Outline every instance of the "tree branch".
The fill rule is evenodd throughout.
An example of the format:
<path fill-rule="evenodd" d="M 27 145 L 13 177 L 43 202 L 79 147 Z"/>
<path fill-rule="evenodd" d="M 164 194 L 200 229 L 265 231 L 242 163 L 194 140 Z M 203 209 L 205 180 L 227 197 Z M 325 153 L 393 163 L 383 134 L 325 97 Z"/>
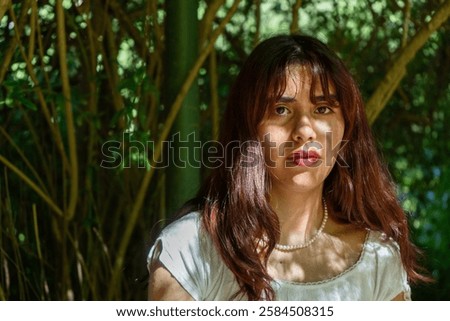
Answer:
<path fill-rule="evenodd" d="M 400 52 L 385 76 L 377 87 L 375 91 L 367 102 L 366 109 L 367 117 L 371 125 L 374 122 L 389 100 L 395 90 L 406 73 L 406 68 L 409 62 L 413 59 L 416 54 L 423 46 L 432 33 L 438 29 L 448 18 L 450 14 L 450 0 L 445 0 L 435 13 L 429 23 L 426 23 L 422 28 Z"/>
<path fill-rule="evenodd" d="M 408 37 L 408 32 L 409 28 L 408 28 L 410 20 L 411 12 L 411 0 L 407 0 L 405 1 L 404 10 L 404 15 L 403 28 L 402 47 L 405 47 L 407 43 Z"/>
<path fill-rule="evenodd" d="M 219 102 L 218 87 L 217 64 L 217 57 L 215 49 L 213 48 L 210 54 L 209 59 L 209 64 L 210 86 L 211 98 L 210 102 L 212 126 L 212 137 L 214 140 L 218 140 L 219 130 L 219 125 L 220 121 L 219 116 Z"/>
<path fill-rule="evenodd" d="M 207 36 L 212 29 L 212 24 L 217 12 L 221 6 L 222 6 L 225 1 L 226 0 L 214 0 L 213 2 L 208 4 L 207 10 L 204 15 L 200 23 L 200 27 L 199 46 L 201 50 L 205 44 L 205 42 L 207 38 Z"/>
<path fill-rule="evenodd" d="M 7 73 L 12 59 L 17 45 L 18 45 L 20 37 L 24 28 L 27 17 L 27 13 L 30 5 L 30 1 L 26 1 L 22 4 L 22 8 L 20 16 L 19 21 L 15 21 L 15 17 L 13 9 L 10 5 L 8 6 L 1 6 L 0 10 L 6 9 L 7 10 L 9 9 L 11 13 L 11 18 L 15 23 L 15 27 L 14 34 L 15 32 L 15 37 L 11 39 L 8 47 L 4 53 L 2 61 L 0 67 L 0 84 L 2 83 Z M 0 0 L 0 1 L 5 2 L 4 0 Z M 1 16 L 5 15 L 3 13 Z"/>
<path fill-rule="evenodd" d="M 4 15 L 11 5 L 11 0 L 0 0 L 0 21 L 1 21 Z"/>
<path fill-rule="evenodd" d="M 299 26 L 298 19 L 299 21 L 299 10 L 302 5 L 302 0 L 296 0 L 296 1 L 292 6 L 292 19 L 290 27 L 290 33 L 293 34 L 298 33 L 300 29 Z"/>
<path fill-rule="evenodd" d="M 253 41 L 253 45 L 256 46 L 259 42 L 260 38 L 261 16 L 261 0 L 254 0 L 255 10 L 255 29 L 256 27 L 255 35 Z"/>
<path fill-rule="evenodd" d="M 38 18 L 38 11 L 37 2 L 33 1 L 31 3 L 30 25 L 30 33 L 28 47 L 28 58 L 31 62 L 32 58 L 33 60 L 36 41 L 36 30 Z"/>
<path fill-rule="evenodd" d="M 158 11 L 157 0 L 152 0 L 148 2 L 148 10 L 147 14 L 152 20 L 154 34 L 152 43 L 154 48 L 153 52 L 150 53 L 149 62 L 147 65 L 147 73 L 154 81 L 155 88 L 160 92 L 163 69 L 163 61 L 162 57 L 164 50 L 163 36 L 164 32 L 158 21 Z M 149 103 L 149 109 L 147 118 L 148 120 L 145 130 L 150 129 L 150 133 L 157 133 L 158 119 L 157 114 L 159 99 L 158 95 L 149 91 L 147 95 Z"/>

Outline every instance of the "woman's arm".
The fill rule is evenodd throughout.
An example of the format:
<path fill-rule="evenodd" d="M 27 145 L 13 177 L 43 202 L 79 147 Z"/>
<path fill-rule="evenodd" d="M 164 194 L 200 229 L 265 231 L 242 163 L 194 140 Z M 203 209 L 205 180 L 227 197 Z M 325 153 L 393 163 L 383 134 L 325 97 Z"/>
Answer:
<path fill-rule="evenodd" d="M 194 300 L 189 293 L 185 290 L 165 267 L 158 261 L 153 264 L 150 271 L 150 276 L 148 290 L 148 300 L 173 301 L 192 301 Z"/>
<path fill-rule="evenodd" d="M 402 292 L 400 293 L 394 297 L 391 301 L 405 301 L 404 292 Z"/>

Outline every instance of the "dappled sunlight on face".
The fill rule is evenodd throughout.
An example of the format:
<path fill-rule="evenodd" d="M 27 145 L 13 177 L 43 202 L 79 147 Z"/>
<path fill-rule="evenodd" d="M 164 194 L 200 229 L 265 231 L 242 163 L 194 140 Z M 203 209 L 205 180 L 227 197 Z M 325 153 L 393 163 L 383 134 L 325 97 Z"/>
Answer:
<path fill-rule="evenodd" d="M 341 142 L 345 127 L 341 108 L 337 101 L 333 85 L 329 86 L 331 101 L 326 99 L 321 86 L 316 86 L 313 94 L 314 102 L 311 101 L 311 78 L 308 72 L 300 66 L 291 66 L 286 74 L 286 88 L 281 97 L 274 105 L 269 107 L 263 120 L 258 128 L 259 139 L 263 147 L 267 166 L 271 175 L 273 188 L 294 188 L 294 190 L 306 190 L 314 188 L 322 184 L 336 163 L 336 156 L 345 143 Z"/>

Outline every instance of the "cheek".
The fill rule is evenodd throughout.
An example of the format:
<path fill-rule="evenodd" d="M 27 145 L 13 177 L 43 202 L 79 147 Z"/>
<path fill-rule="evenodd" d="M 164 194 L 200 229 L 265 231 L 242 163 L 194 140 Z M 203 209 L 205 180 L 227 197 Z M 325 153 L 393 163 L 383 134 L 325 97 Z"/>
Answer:
<path fill-rule="evenodd" d="M 334 163 L 335 162 L 342 149 L 346 144 L 347 143 L 343 141 L 344 132 L 345 128 L 343 124 L 338 124 L 335 128 L 334 126 L 331 136 L 331 142 L 330 146 L 331 150 L 329 152 L 333 158 Z"/>
<path fill-rule="evenodd" d="M 332 127 L 333 139 L 337 145 L 343 138 L 345 129 L 345 126 L 343 122 L 339 122 Z"/>
<path fill-rule="evenodd" d="M 319 140 L 321 144 L 324 149 L 323 152 L 325 156 L 326 162 L 327 165 L 332 166 L 334 165 L 334 161 L 342 147 L 346 144 L 342 142 L 345 126 L 343 121 L 336 120 L 331 122 L 325 122 L 318 124 L 318 129 L 320 126 L 320 136 Z"/>
<path fill-rule="evenodd" d="M 265 125 L 267 126 L 261 126 L 258 131 L 258 136 L 266 159 L 266 163 L 269 167 L 274 166 L 276 161 L 278 157 L 283 156 L 284 152 L 284 148 L 288 137 L 287 131 L 281 127 L 277 126 Z"/>
<path fill-rule="evenodd" d="M 337 142 L 341 140 L 343 138 L 345 127 L 344 121 L 340 119 L 335 119 L 331 121 L 318 122 L 316 129 L 322 136 L 324 135 L 328 135 L 331 133 L 333 138 L 333 142 Z"/>
<path fill-rule="evenodd" d="M 325 148 L 325 164 L 329 171 L 335 166 L 339 155 L 342 149 L 346 144 L 343 140 L 344 133 L 345 129 L 345 125 L 343 121 L 337 120 L 333 122 L 328 124 L 327 132 L 325 136 L 325 140 L 324 144 Z"/>
<path fill-rule="evenodd" d="M 259 140 L 263 143 L 263 147 L 264 146 L 266 145 L 271 147 L 278 146 L 282 143 L 285 142 L 288 136 L 286 130 L 279 126 L 267 125 L 265 126 L 260 126 L 258 133 Z"/>

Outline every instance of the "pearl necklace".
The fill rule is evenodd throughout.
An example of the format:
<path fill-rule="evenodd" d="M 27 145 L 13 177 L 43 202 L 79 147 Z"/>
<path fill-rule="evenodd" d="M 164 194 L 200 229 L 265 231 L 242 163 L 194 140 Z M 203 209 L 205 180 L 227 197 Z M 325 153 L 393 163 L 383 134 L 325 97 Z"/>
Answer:
<path fill-rule="evenodd" d="M 317 232 L 311 239 L 306 242 L 301 244 L 289 245 L 276 244 L 275 247 L 276 250 L 287 252 L 305 248 L 311 245 L 319 236 L 322 233 L 325 226 L 328 218 L 328 214 L 327 205 L 325 201 L 325 199 L 323 199 L 324 214 L 322 222 Z"/>

